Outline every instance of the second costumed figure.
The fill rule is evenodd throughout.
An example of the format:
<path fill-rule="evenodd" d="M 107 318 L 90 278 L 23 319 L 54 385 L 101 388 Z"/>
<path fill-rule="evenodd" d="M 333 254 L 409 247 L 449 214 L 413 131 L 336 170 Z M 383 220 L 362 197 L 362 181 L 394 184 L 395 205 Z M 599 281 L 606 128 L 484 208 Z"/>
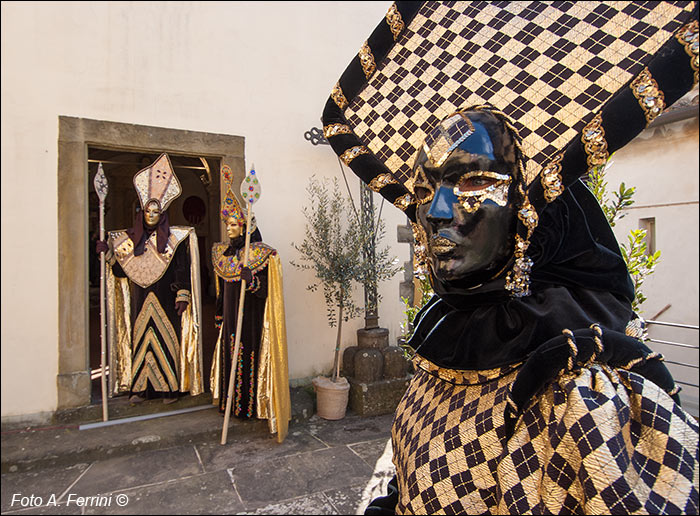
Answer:
<path fill-rule="evenodd" d="M 214 404 L 218 404 L 220 412 L 225 412 L 235 338 L 242 280 L 245 280 L 246 290 L 243 305 L 240 345 L 235 366 L 232 414 L 242 420 L 254 417 L 268 420 L 271 433 L 276 433 L 279 443 L 285 438 L 290 417 L 290 400 L 281 263 L 277 251 L 264 243 L 253 218 L 247 264 L 244 268 L 246 217 L 233 192 L 231 169 L 224 166 L 221 173 L 226 194 L 222 202 L 221 217 L 225 224 L 229 241 L 213 244 L 212 259 L 217 282 L 216 325 L 219 332 L 212 364 L 210 385 Z"/>

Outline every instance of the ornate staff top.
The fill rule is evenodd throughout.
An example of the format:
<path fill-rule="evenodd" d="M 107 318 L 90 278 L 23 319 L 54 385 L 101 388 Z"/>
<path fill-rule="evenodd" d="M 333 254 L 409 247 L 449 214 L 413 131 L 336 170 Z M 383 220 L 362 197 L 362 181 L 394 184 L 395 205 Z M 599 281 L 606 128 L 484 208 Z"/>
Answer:
<path fill-rule="evenodd" d="M 108 193 L 108 183 L 103 168 L 101 161 L 98 166 L 98 170 L 94 178 L 94 187 L 99 199 L 100 203 L 103 203 Z"/>
<path fill-rule="evenodd" d="M 241 184 L 240 192 L 242 197 L 247 204 L 251 205 L 258 201 L 261 195 L 261 189 L 259 181 L 256 175 L 255 169 L 253 165 Z"/>

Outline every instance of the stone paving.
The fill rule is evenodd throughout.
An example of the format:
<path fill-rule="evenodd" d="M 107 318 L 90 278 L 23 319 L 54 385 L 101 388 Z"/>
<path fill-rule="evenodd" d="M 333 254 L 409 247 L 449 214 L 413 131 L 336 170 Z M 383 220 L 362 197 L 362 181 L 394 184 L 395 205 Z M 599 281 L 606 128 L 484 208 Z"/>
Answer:
<path fill-rule="evenodd" d="M 248 428 L 231 426 L 227 445 L 220 445 L 220 427 L 204 433 L 188 431 L 198 425 L 214 426 L 220 418 L 213 409 L 194 414 L 185 414 L 91 430 L 63 429 L 20 435 L 3 433 L 3 467 L 0 510 L 4 514 L 361 514 L 369 500 L 385 492 L 386 484 L 393 474 L 391 459 L 390 430 L 393 415 L 362 417 L 350 414 L 340 421 L 328 421 L 315 417 L 291 422 L 288 437 L 280 444 L 254 421 Z M 111 443 L 96 449 L 98 439 Z M 30 457 L 23 463 L 17 457 Z"/>

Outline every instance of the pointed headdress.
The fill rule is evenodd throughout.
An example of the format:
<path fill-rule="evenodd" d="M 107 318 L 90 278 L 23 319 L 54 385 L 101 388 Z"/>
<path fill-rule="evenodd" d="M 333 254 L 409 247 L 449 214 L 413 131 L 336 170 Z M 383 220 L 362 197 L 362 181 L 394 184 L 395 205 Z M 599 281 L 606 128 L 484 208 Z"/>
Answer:
<path fill-rule="evenodd" d="M 413 194 L 413 164 L 426 138 L 445 132 L 437 126 L 449 115 L 478 105 L 499 112 L 520 141 L 521 158 L 518 187 L 523 201 L 518 208 L 518 253 L 524 264 L 529 241 L 543 209 L 591 168 L 605 164 L 611 153 L 622 147 L 698 82 L 698 2 L 684 1 L 654 2 L 639 1 L 517 2 L 484 1 L 472 2 L 396 2 L 364 43 L 334 87 L 323 111 L 324 135 L 338 156 L 363 182 L 406 213 L 415 223 L 417 202 Z M 461 137 L 457 135 L 430 145 L 448 148 Z"/>
<path fill-rule="evenodd" d="M 179 181 L 174 172 L 169 156 L 164 152 L 154 163 L 143 169 L 136 174 L 133 179 L 133 183 L 138 195 L 139 200 L 142 210 L 152 200 L 158 201 L 161 211 L 164 213 L 172 201 L 181 195 L 182 189 Z"/>
<path fill-rule="evenodd" d="M 225 191 L 225 195 L 222 201 L 221 210 L 221 219 L 225 222 L 230 217 L 236 219 L 241 226 L 245 225 L 247 218 L 247 211 L 243 210 L 234 193 L 233 184 L 233 174 L 228 164 L 221 167 L 222 187 Z M 251 234 L 257 227 L 254 215 L 251 221 Z"/>

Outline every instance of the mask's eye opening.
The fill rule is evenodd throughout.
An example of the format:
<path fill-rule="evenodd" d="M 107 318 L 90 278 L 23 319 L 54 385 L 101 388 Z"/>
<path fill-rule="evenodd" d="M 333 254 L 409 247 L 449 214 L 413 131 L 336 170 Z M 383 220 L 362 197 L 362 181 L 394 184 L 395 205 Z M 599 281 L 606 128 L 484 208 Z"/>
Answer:
<path fill-rule="evenodd" d="M 482 190 L 500 183 L 510 184 L 512 178 L 506 175 L 490 172 L 472 172 L 465 174 L 459 178 L 454 187 L 454 193 L 459 196 Z"/>

